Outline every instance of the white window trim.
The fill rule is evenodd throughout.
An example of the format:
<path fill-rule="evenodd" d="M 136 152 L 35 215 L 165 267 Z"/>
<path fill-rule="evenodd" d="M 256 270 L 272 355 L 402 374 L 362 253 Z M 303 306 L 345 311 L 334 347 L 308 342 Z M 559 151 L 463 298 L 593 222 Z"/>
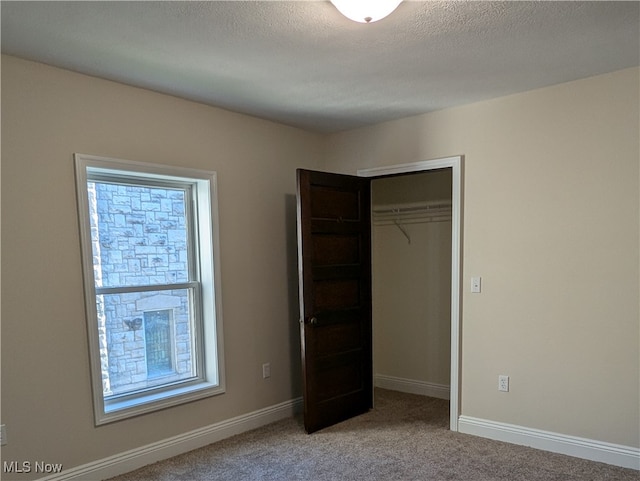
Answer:
<path fill-rule="evenodd" d="M 95 424 L 101 425 L 215 395 L 225 393 L 225 381 L 219 239 L 219 219 L 217 205 L 217 177 L 215 172 L 145 163 L 77 153 L 74 154 L 84 283 L 86 312 Z M 96 293 L 93 267 L 87 186 L 88 172 L 100 172 L 101 170 L 110 172 L 117 171 L 145 179 L 154 178 L 158 179 L 179 178 L 190 180 L 195 185 L 198 208 L 194 214 L 199 241 L 200 279 L 201 284 L 202 332 L 197 338 L 202 344 L 195 349 L 204 348 L 204 366 L 199 366 L 202 376 L 199 382 L 178 384 L 162 390 L 156 390 L 120 401 L 114 400 L 105 403 L 103 395 L 97 315 L 96 310 Z"/>

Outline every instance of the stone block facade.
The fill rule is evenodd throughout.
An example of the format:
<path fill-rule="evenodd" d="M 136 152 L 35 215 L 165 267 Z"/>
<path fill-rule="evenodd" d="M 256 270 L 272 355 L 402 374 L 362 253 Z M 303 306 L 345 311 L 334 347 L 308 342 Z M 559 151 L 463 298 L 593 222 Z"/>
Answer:
<path fill-rule="evenodd" d="M 126 393 L 156 385 L 190 378 L 195 374 L 192 338 L 192 315 L 190 307 L 194 293 L 192 287 L 173 288 L 172 284 L 189 282 L 188 240 L 185 210 L 187 195 L 184 190 L 141 185 L 128 185 L 97 181 L 88 183 L 94 272 L 97 288 L 117 288 L 116 292 L 102 293 L 96 297 L 103 391 L 104 396 Z M 148 290 L 147 286 L 158 286 L 158 290 Z"/>

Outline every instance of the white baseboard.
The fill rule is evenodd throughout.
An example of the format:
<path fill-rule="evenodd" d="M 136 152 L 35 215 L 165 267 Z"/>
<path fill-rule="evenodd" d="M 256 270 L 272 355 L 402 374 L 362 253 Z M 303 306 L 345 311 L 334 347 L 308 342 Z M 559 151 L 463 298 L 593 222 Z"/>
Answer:
<path fill-rule="evenodd" d="M 129 472 L 136 469 L 210 444 L 224 439 L 294 415 L 301 410 L 302 398 L 298 398 L 272 406 L 182 434 L 154 443 L 90 463 L 65 470 L 60 473 L 42 478 L 41 481 L 56 481 L 79 480 L 94 481 L 108 478 Z"/>
<path fill-rule="evenodd" d="M 534 429 L 461 415 L 458 421 L 459 432 L 520 445 L 524 445 L 543 450 L 632 469 L 640 470 L 640 449 L 626 446 Z"/>
<path fill-rule="evenodd" d="M 155 462 L 169 458 L 294 415 L 301 411 L 302 399 L 298 398 L 217 423 L 87 464 L 67 469 L 62 472 L 41 479 L 41 481 L 93 481 L 110 478 L 139 468 Z M 476 418 L 462 415 L 458 419 L 459 432 L 521 445 L 632 469 L 640 470 L 640 449 L 631 447 L 571 436 Z M 375 382 L 377 387 L 445 399 L 449 398 L 448 386 L 427 383 L 380 375 L 376 375 Z"/>
<path fill-rule="evenodd" d="M 415 394 L 449 400 L 450 398 L 450 386 L 396 377 L 377 374 L 375 376 L 375 386 L 380 388 Z"/>

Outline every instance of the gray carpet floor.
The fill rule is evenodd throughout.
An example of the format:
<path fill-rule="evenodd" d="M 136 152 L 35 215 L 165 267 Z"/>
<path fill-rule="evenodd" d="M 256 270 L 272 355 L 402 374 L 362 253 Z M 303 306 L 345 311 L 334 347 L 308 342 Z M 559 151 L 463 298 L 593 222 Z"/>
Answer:
<path fill-rule="evenodd" d="M 300 417 L 286 419 L 111 479 L 117 481 L 279 480 L 344 481 L 350 480 L 495 481 L 597 481 L 605 480 L 639 481 L 640 473 L 636 471 L 449 431 L 448 401 L 386 390 L 376 389 L 376 407 L 368 413 L 310 435 L 305 434 Z"/>

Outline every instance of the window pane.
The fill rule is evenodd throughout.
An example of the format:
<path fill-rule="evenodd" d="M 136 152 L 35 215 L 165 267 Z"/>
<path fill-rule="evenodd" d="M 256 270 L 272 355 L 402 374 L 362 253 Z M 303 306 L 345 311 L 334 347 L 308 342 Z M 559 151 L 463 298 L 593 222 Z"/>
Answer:
<path fill-rule="evenodd" d="M 95 283 L 95 287 L 124 287 L 179 283 L 189 281 L 186 205 L 187 196 L 185 190 L 94 181 L 88 182 L 91 236 Z"/>
<path fill-rule="evenodd" d="M 100 338 L 103 387 L 103 397 L 133 392 L 150 387 L 189 379 L 196 377 L 196 364 L 192 338 L 193 327 L 190 289 L 169 290 L 112 294 L 96 296 Z"/>

